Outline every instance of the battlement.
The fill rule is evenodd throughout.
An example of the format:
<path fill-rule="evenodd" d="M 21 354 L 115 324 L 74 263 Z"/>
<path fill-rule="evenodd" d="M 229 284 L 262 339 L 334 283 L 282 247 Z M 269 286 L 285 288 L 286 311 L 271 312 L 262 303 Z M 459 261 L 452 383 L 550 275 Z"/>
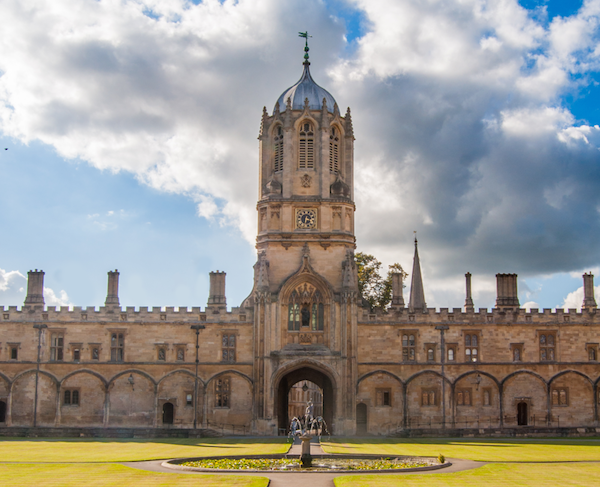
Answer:
<path fill-rule="evenodd" d="M 203 311 L 201 307 L 151 307 L 135 307 L 105 306 L 97 308 L 93 306 L 84 307 L 78 306 L 71 307 L 65 306 L 30 307 L 25 305 L 20 308 L 16 306 L 0 307 L 0 322 L 36 322 L 40 321 L 57 322 L 108 322 L 135 323 L 144 322 L 169 323 L 178 322 L 187 323 L 191 322 L 226 323 L 251 322 L 253 318 L 253 308 L 234 307 L 229 311 L 222 307 L 215 308 L 208 306 Z"/>
<path fill-rule="evenodd" d="M 508 324 L 556 324 L 569 323 L 600 324 L 600 316 L 593 310 L 561 309 L 563 308 L 550 309 L 546 308 L 542 310 L 535 308 L 529 310 L 522 308 L 481 308 L 477 311 L 462 310 L 464 308 L 428 308 L 424 310 L 412 310 L 400 307 L 392 307 L 386 312 L 377 311 L 373 312 L 363 308 L 362 314 L 359 318 L 359 323 L 379 323 L 383 324 L 400 323 L 431 324 L 451 324 L 455 323 L 474 324 Z"/>

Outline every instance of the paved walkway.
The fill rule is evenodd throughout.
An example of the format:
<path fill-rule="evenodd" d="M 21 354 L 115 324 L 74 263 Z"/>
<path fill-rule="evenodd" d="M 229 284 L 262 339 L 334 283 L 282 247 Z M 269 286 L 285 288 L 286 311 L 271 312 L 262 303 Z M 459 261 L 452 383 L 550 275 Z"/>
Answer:
<path fill-rule="evenodd" d="M 271 481 L 268 487 L 281 487 L 304 486 L 308 480 L 312 487 L 334 487 L 333 479 L 342 475 L 357 475 L 366 474 L 389 475 L 419 475 L 451 473 L 477 468 L 487 463 L 458 459 L 448 459 L 451 465 L 443 469 L 427 471 L 399 471 L 391 473 L 379 473 L 375 471 L 353 472 L 317 472 L 313 471 L 301 472 L 268 471 L 252 472 L 237 471 L 233 472 L 201 472 L 185 470 L 178 470 L 162 466 L 163 460 L 132 462 L 121 462 L 122 465 L 138 469 L 162 473 L 179 473 L 195 475 L 200 474 L 221 475 L 246 475 L 267 478 Z M 313 437 L 311 441 L 311 455 L 329 455 L 322 449 L 318 437 Z M 301 455 L 301 439 L 296 437 L 286 456 L 292 457 Z"/>
<path fill-rule="evenodd" d="M 342 472 L 331 473 L 327 472 L 276 472 L 272 471 L 256 472 L 226 472 L 220 473 L 210 472 L 209 475 L 247 475 L 266 478 L 270 480 L 269 487 L 279 487 L 304 486 L 309 480 L 311 487 L 334 487 L 333 479 L 342 475 L 362 475 L 366 474 L 389 475 L 420 475 L 453 473 L 480 467 L 487 463 L 458 459 L 448 459 L 452 466 L 439 470 L 415 472 L 406 472 L 380 473 L 373 471 L 340 473 Z M 183 470 L 176 470 L 162 466 L 163 460 L 155 461 L 131 462 L 124 462 L 120 464 L 130 467 L 154 472 L 165 473 L 192 474 L 190 475 L 205 474 L 206 476 L 207 472 L 198 472 Z"/>

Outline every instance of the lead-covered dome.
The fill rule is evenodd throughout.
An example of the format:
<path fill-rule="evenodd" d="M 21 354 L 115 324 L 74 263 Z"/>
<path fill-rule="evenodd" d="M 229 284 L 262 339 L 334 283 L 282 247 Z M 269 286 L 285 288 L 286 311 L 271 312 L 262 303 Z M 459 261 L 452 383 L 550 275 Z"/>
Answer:
<path fill-rule="evenodd" d="M 299 81 L 291 87 L 284 91 L 277 101 L 282 112 L 285 111 L 288 98 L 290 98 L 292 109 L 296 109 L 300 110 L 304 109 L 305 99 L 308 98 L 310 110 L 321 110 L 324 97 L 327 104 L 327 111 L 333 113 L 336 102 L 332 95 L 326 90 L 318 85 L 312 78 L 309 69 L 310 64 L 307 60 L 304 64 L 304 71 Z"/>

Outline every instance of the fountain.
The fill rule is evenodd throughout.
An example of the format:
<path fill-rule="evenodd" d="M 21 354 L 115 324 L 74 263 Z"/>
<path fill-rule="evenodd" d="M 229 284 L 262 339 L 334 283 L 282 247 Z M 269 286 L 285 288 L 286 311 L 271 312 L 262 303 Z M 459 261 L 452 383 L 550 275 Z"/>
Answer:
<path fill-rule="evenodd" d="M 451 465 L 440 456 L 440 460 L 433 457 L 412 457 L 402 456 L 386 457 L 382 455 L 311 454 L 311 440 L 317 435 L 320 441 L 322 433 L 329 435 L 326 422 L 321 417 L 313 418 L 312 413 L 312 405 L 310 401 L 307 405 L 305 416 L 300 418 L 294 417 L 290 423 L 289 438 L 299 437 L 302 446 L 299 453 L 295 444 L 286 455 L 259 455 L 194 458 L 170 460 L 161 464 L 165 467 L 203 472 L 243 472 L 260 471 L 287 472 L 291 471 L 300 472 L 336 471 L 340 472 L 349 471 L 367 471 L 371 473 L 384 472 L 432 470 L 447 467 Z"/>

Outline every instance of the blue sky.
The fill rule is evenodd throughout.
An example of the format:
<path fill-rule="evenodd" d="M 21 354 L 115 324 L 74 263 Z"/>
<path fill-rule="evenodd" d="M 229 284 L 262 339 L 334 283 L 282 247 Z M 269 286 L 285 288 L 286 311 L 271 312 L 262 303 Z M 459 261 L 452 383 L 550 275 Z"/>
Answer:
<path fill-rule="evenodd" d="M 300 76 L 302 45 L 295 32 L 308 29 L 310 33 L 313 77 L 333 94 L 342 108 L 352 107 L 356 137 L 358 250 L 373 253 L 386 263 L 398 262 L 411 269 L 413 231 L 418 229 L 428 305 L 452 308 L 463 304 L 463 273 L 473 272 L 476 306 L 493 307 L 495 272 L 519 272 L 521 302 L 544 308 L 578 303 L 582 271 L 600 268 L 600 252 L 595 249 L 600 226 L 594 215 L 598 185 L 598 65 L 598 6 L 596 1 L 489 1 L 481 12 L 468 3 L 389 0 L 378 5 L 361 1 L 297 1 L 183 2 L 149 1 L 115 3 L 59 0 L 50 7 L 41 2 L 26 10 L 16 1 L 3 2 L 0 10 L 7 26 L 0 38 L 0 95 L 0 143 L 0 173 L 2 180 L 0 223 L 4 236 L 0 261 L 0 305 L 22 305 L 25 273 L 34 267 L 46 271 L 47 304 L 102 306 L 106 292 L 106 271 L 120 269 L 122 306 L 204 306 L 208 296 L 208 271 L 226 270 L 228 306 L 238 306 L 252 288 L 258 148 L 256 138 L 263 104 L 270 112 L 277 97 Z"/>

